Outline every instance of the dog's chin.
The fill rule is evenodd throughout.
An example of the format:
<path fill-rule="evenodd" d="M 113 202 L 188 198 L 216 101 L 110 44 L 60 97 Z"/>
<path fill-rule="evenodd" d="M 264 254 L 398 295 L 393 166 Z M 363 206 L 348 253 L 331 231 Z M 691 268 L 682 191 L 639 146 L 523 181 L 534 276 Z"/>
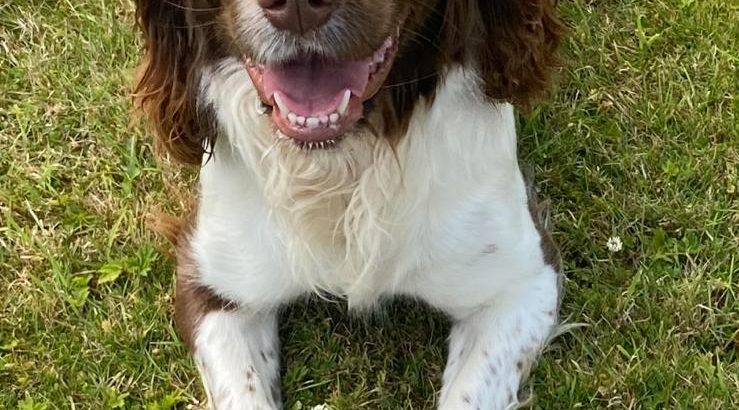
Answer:
<path fill-rule="evenodd" d="M 265 107 L 265 115 L 269 115 L 278 138 L 286 138 L 299 147 L 308 150 L 333 148 L 348 135 L 355 133 L 359 122 L 364 116 L 365 103 L 373 98 L 383 86 L 392 68 L 397 52 L 397 36 L 389 36 L 371 55 L 362 59 L 349 61 L 337 61 L 306 53 L 285 62 L 262 64 L 255 63 L 251 58 L 244 56 L 246 69 Z"/>

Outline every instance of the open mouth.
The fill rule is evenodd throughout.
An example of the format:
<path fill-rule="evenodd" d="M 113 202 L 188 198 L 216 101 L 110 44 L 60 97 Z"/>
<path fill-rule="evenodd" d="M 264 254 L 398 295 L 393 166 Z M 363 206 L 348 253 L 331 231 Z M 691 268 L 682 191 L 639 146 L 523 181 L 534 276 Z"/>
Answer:
<path fill-rule="evenodd" d="M 363 103 L 375 96 L 387 78 L 397 51 L 397 38 L 391 35 L 370 57 L 354 61 L 334 61 L 309 54 L 281 64 L 256 65 L 250 58 L 245 58 L 246 68 L 264 104 L 272 107 L 272 120 L 281 133 L 290 138 L 298 145 L 306 149 L 327 148 L 334 146 L 348 130 L 352 128 L 363 116 Z"/>

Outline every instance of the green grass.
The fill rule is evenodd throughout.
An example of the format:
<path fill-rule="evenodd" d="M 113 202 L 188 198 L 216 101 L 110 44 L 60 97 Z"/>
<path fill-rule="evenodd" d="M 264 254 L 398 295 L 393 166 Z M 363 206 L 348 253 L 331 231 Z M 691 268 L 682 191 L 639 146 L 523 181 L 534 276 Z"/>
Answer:
<path fill-rule="evenodd" d="M 563 251 L 567 280 L 563 314 L 588 326 L 559 338 L 544 356 L 532 379 L 536 409 L 739 409 L 739 118 L 739 4 L 722 0 L 661 0 L 564 1 L 562 11 L 574 30 L 564 50 L 569 63 L 552 98 L 521 118 L 522 163 L 532 164 L 540 191 L 552 200 L 553 231 Z M 145 216 L 157 208 L 178 211 L 184 201 L 177 193 L 193 176 L 156 161 L 144 129 L 132 120 L 127 92 L 138 52 L 130 5 L 122 0 L 10 0 L 0 4 L 0 326 L 0 409 L 184 408 L 204 398 L 193 366 L 171 324 L 172 265 L 164 243 L 147 229 Z M 437 316 L 409 303 L 396 303 L 371 320 L 351 319 L 340 305 L 315 304 L 289 309 L 282 329 L 287 369 L 283 383 L 290 409 L 329 403 L 340 409 L 430 409 L 439 386 L 447 324 Z M 613 236 L 621 237 L 624 250 L 609 253 L 605 243 Z"/>

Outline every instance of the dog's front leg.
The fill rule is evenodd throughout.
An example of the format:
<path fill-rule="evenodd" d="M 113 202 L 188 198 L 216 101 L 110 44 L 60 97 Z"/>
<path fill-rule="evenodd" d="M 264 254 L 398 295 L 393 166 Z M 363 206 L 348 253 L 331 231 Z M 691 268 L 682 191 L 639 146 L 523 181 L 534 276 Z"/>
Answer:
<path fill-rule="evenodd" d="M 208 313 L 201 319 L 195 331 L 193 354 L 213 410 L 275 410 L 281 408 L 279 381 L 279 371 L 277 321 L 274 313 L 257 313 L 241 311 L 216 310 Z"/>
<path fill-rule="evenodd" d="M 198 274 L 190 260 L 180 260 L 178 272 L 175 300 L 175 318 L 178 331 L 193 355 L 204 385 L 211 410 L 276 410 L 281 408 L 281 399 L 279 383 L 279 347 L 275 307 L 258 310 L 245 308 L 223 299 L 207 287 L 200 283 Z"/>
<path fill-rule="evenodd" d="M 540 272 L 522 281 L 512 278 L 510 287 L 476 308 L 468 310 L 469 306 L 465 306 L 465 313 L 450 311 L 455 319 L 450 338 L 449 355 L 443 377 L 443 386 L 440 398 L 439 410 L 508 410 L 518 407 L 518 391 L 520 383 L 528 376 L 528 372 L 540 353 L 556 324 L 557 317 L 558 291 L 557 275 L 552 268 L 547 267 Z M 481 285 L 466 295 L 459 294 L 460 305 L 466 305 L 472 294 L 485 288 Z"/>

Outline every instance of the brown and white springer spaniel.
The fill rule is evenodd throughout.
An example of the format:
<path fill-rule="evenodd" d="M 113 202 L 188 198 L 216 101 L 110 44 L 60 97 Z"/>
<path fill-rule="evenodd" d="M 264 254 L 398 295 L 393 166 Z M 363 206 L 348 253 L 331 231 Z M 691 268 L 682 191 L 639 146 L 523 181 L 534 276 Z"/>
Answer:
<path fill-rule="evenodd" d="M 201 165 L 197 212 L 178 236 L 177 325 L 199 368 L 212 409 L 281 409 L 276 312 L 284 305 L 310 293 L 343 297 L 352 309 L 368 308 L 395 294 L 415 298 L 447 313 L 454 320 L 439 409 L 508 409 L 518 406 L 518 388 L 558 322 L 559 273 L 557 252 L 538 221 L 518 165 L 513 104 L 526 106 L 547 88 L 564 27 L 556 15 L 554 0 L 137 0 L 137 19 L 145 37 L 145 55 L 136 91 L 137 101 L 157 132 L 157 145 L 180 162 Z"/>

